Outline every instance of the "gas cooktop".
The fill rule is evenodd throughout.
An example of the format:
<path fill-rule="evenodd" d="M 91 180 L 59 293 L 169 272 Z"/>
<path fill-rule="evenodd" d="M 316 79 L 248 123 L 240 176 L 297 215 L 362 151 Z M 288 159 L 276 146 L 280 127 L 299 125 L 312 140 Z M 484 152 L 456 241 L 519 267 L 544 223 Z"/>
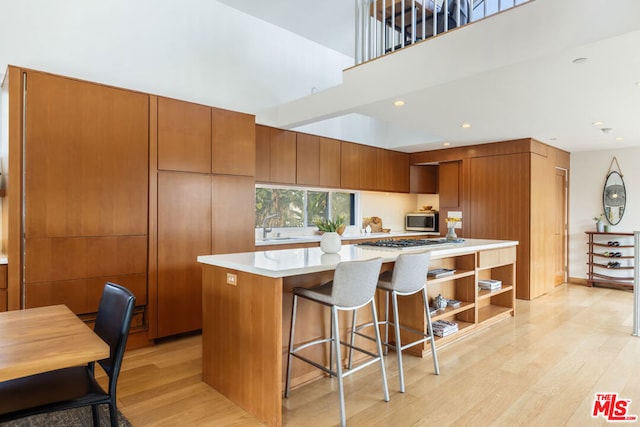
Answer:
<path fill-rule="evenodd" d="M 412 249 L 417 249 L 436 246 L 438 247 L 449 246 L 453 245 L 455 242 L 444 240 L 446 239 L 402 239 L 398 240 L 386 239 L 377 241 L 359 243 L 358 246 L 366 246 L 371 248 L 390 249 L 397 249 L 401 250 Z"/>

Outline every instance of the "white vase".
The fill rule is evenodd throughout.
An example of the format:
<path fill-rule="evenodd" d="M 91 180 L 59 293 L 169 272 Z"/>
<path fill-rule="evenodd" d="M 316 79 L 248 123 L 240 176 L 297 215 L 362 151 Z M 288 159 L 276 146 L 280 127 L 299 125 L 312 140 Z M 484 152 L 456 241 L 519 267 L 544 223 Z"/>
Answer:
<path fill-rule="evenodd" d="M 341 240 L 340 235 L 336 232 L 324 232 L 321 238 L 320 246 L 322 251 L 326 253 L 338 253 L 341 248 Z"/>
<path fill-rule="evenodd" d="M 604 223 L 600 220 L 599 219 L 596 223 L 596 228 L 597 232 L 604 232 Z"/>

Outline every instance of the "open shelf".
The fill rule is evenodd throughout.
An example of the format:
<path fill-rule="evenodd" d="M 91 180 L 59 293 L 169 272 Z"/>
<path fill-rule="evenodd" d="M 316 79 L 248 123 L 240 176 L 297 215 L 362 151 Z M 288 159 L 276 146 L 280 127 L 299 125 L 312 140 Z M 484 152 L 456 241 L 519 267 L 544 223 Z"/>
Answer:
<path fill-rule="evenodd" d="M 437 310 L 439 311 L 431 316 L 432 321 L 441 319 L 445 319 L 451 316 L 473 308 L 476 304 L 472 302 L 461 302 L 460 307 L 454 308 L 448 307 L 443 310 Z"/>
<path fill-rule="evenodd" d="M 498 295 L 512 290 L 513 286 L 510 285 L 506 286 L 502 285 L 504 286 L 500 289 L 494 290 L 479 289 L 478 292 L 478 299 L 480 300 Z"/>
<path fill-rule="evenodd" d="M 433 278 L 427 277 L 427 284 L 430 285 L 459 279 L 465 277 L 471 276 L 475 274 L 475 270 L 457 270 L 454 274 L 438 278 Z"/>
<path fill-rule="evenodd" d="M 483 307 L 478 310 L 478 323 L 481 323 L 490 319 L 495 318 L 501 315 L 510 315 L 514 308 L 501 306 L 491 304 Z"/>
<path fill-rule="evenodd" d="M 632 244 L 633 233 L 595 232 L 585 232 L 588 236 L 588 263 L 587 282 L 591 287 L 595 284 L 606 285 L 611 285 L 617 287 L 622 286 L 633 289 L 633 273 L 635 266 L 633 265 L 634 255 L 634 245 Z M 620 266 L 611 268 L 607 263 L 621 261 Z M 617 246 L 612 246 L 607 243 L 614 240 L 620 244 Z M 620 256 L 608 256 L 608 252 L 620 253 Z M 615 275 L 618 270 L 620 275 Z"/>

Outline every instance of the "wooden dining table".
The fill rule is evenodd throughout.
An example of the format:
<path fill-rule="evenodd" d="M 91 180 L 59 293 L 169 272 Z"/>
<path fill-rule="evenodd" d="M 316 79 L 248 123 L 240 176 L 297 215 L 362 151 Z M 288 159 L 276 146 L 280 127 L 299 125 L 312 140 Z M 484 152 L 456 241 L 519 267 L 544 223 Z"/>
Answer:
<path fill-rule="evenodd" d="M 55 305 L 0 313 L 0 382 L 49 371 L 84 364 L 109 357 L 111 348 L 65 305 Z"/>

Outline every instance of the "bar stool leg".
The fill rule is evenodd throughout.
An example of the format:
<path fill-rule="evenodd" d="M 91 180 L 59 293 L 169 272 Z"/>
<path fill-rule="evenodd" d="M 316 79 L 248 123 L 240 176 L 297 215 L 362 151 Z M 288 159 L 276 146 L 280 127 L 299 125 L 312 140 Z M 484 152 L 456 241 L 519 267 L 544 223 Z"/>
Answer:
<path fill-rule="evenodd" d="M 371 308 L 373 321 L 375 326 L 375 335 L 380 365 L 381 370 L 381 374 L 383 386 L 383 392 L 384 400 L 388 402 L 389 400 L 389 394 L 383 355 L 381 341 L 380 332 L 378 326 L 378 319 L 376 309 L 375 302 L 372 298 L 371 303 Z"/>
<path fill-rule="evenodd" d="M 431 317 L 428 302 L 426 288 L 425 286 L 422 290 L 423 301 L 426 313 L 427 322 L 428 328 L 428 332 L 430 337 L 432 354 L 434 365 L 435 374 L 439 376 L 439 367 L 436 350 L 435 343 L 435 338 L 433 332 Z"/>
<path fill-rule="evenodd" d="M 348 359 L 348 370 L 352 369 L 352 361 L 353 347 L 355 339 L 355 335 L 357 320 L 357 309 L 352 310 L 352 324 L 350 338 L 350 345 Z"/>
<path fill-rule="evenodd" d="M 402 348 L 400 332 L 400 326 L 397 299 L 397 295 L 394 290 L 391 293 L 392 303 L 394 322 L 394 327 L 396 343 L 395 346 L 397 355 L 397 359 L 399 375 L 399 384 L 400 392 L 403 393 L 405 392 L 404 376 L 403 370 L 402 353 Z"/>
<path fill-rule="evenodd" d="M 289 398 L 290 386 L 291 366 L 292 358 L 291 354 L 292 354 L 294 346 L 294 335 L 296 316 L 297 300 L 298 296 L 294 294 L 293 296 L 292 311 L 290 332 L 289 339 L 289 348 L 287 360 L 287 370 L 286 377 L 285 394 L 285 398 Z"/>
<path fill-rule="evenodd" d="M 344 399 L 343 368 L 342 368 L 340 346 L 338 315 L 338 311 L 336 307 L 332 305 L 331 309 L 332 315 L 332 338 L 336 361 L 336 374 L 338 381 L 338 387 L 340 404 L 341 426 L 346 427 L 346 413 Z"/>
<path fill-rule="evenodd" d="M 386 356 L 388 353 L 389 345 L 388 347 L 389 339 L 389 292 L 385 292 L 385 317 L 384 321 L 385 327 L 384 353 Z"/>

